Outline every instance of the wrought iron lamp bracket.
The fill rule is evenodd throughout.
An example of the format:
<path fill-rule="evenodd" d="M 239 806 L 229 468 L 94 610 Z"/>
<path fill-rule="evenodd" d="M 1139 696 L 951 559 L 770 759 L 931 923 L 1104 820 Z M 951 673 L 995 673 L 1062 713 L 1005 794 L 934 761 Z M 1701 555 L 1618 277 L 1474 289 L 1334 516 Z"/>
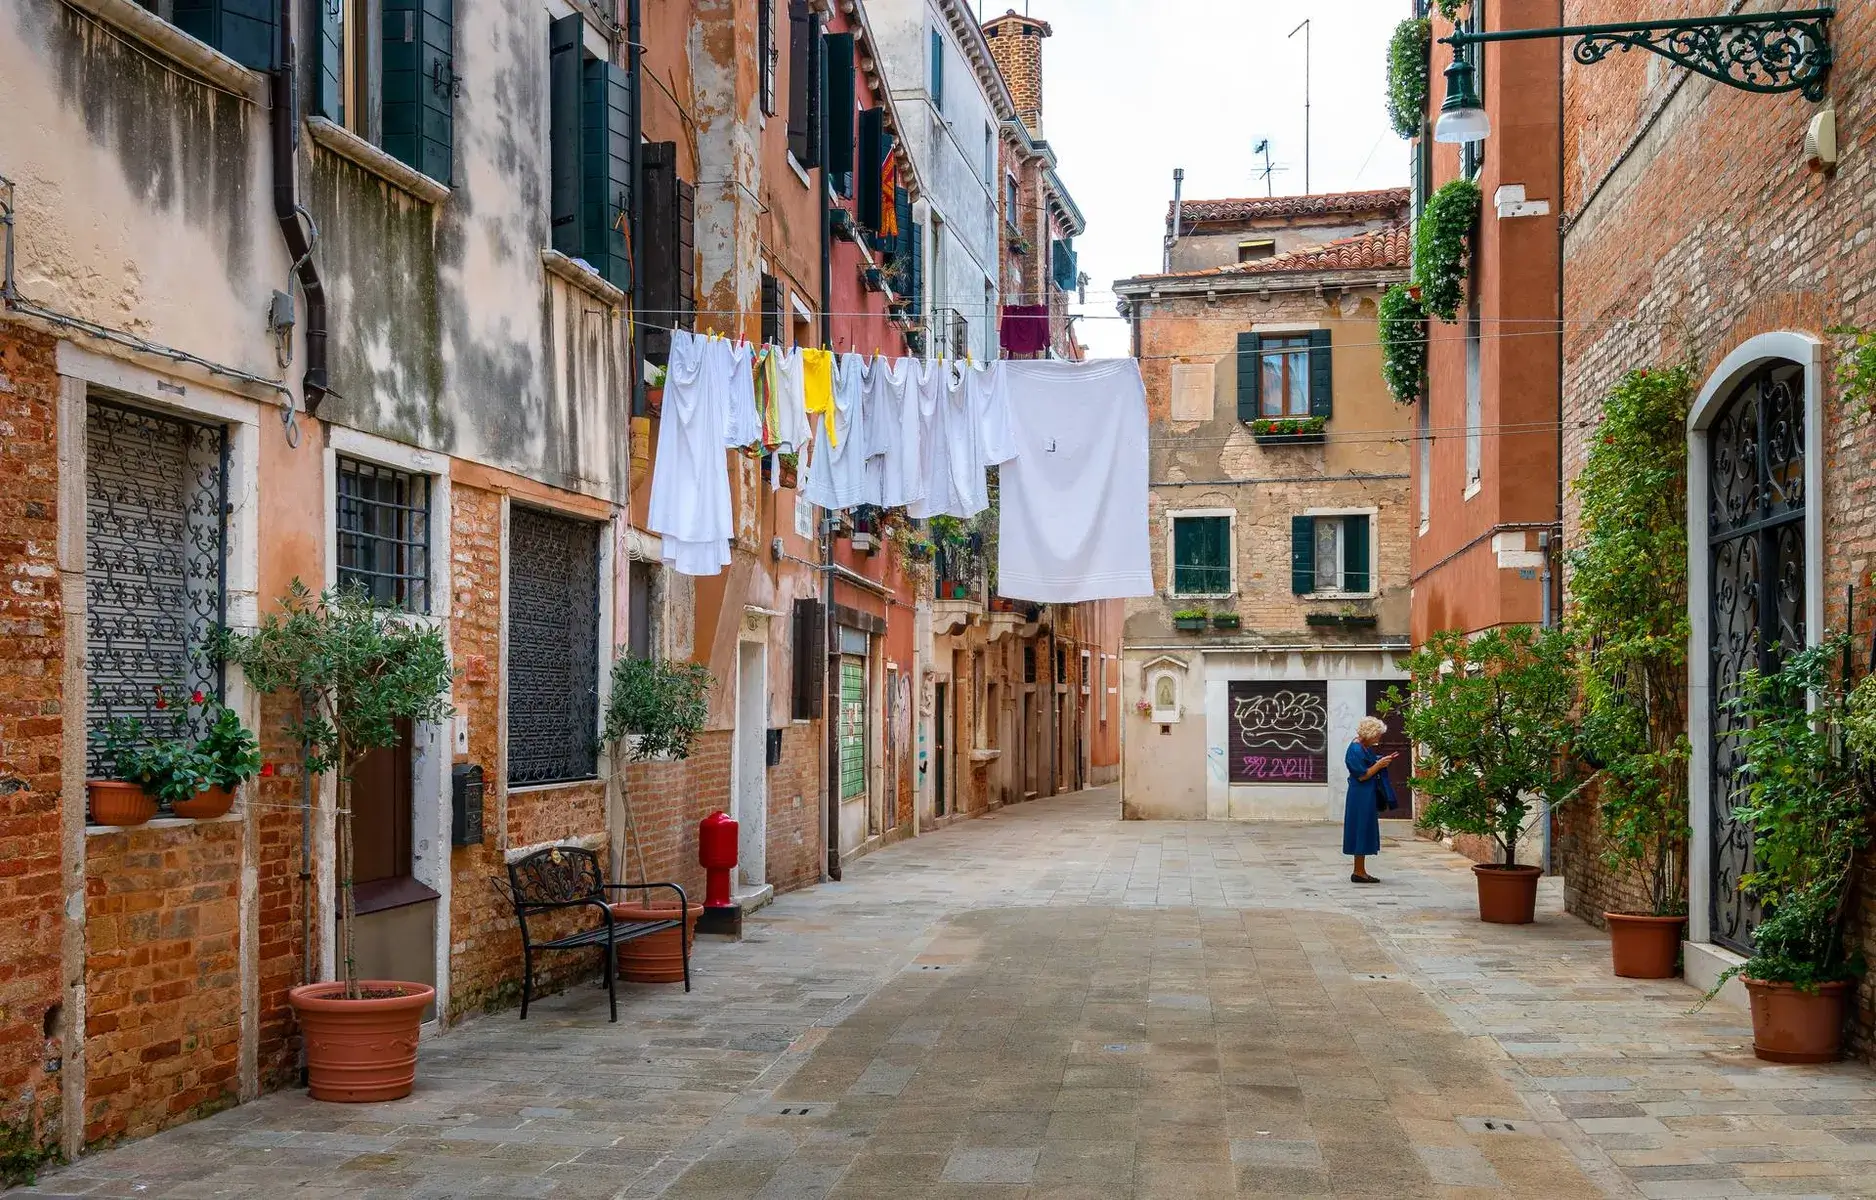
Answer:
<path fill-rule="evenodd" d="M 1472 44 L 1557 37 L 1577 37 L 1571 56 L 1587 66 L 1601 61 L 1615 50 L 1644 49 L 1723 84 L 1755 93 L 1773 94 L 1797 91 L 1813 102 L 1823 100 L 1834 54 L 1828 38 L 1828 23 L 1835 14 L 1833 5 L 1782 12 L 1741 13 L 1700 18 L 1479 32 L 1458 31 L 1442 40 L 1458 51 Z"/>

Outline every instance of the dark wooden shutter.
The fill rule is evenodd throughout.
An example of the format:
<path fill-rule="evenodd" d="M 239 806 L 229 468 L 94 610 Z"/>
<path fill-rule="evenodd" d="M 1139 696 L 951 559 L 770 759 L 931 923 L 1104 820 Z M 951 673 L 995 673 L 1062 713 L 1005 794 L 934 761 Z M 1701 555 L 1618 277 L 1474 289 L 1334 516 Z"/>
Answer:
<path fill-rule="evenodd" d="M 807 0 L 789 0 L 789 71 L 788 128 L 789 150 L 799 162 L 805 164 L 808 156 L 808 127 L 810 87 L 809 71 L 810 63 L 809 49 L 811 18 Z"/>
<path fill-rule="evenodd" d="M 442 183 L 451 183 L 453 160 L 453 0 L 382 0 L 383 95 L 382 100 L 383 149 L 409 166 Z"/>
<path fill-rule="evenodd" d="M 1315 592 L 1315 518 L 1307 516 L 1293 516 L 1291 524 L 1292 592 L 1298 595 L 1306 595 Z"/>
<path fill-rule="evenodd" d="M 626 226 L 629 219 L 632 169 L 630 76 L 626 70 L 610 62 L 594 59 L 584 62 L 581 134 L 581 256 L 613 285 L 629 292 L 632 285 Z"/>
<path fill-rule="evenodd" d="M 1312 417 L 1330 418 L 1333 414 L 1333 381 L 1331 335 L 1331 330 L 1321 329 L 1309 333 L 1310 349 L 1309 359 L 1310 381 L 1310 412 Z"/>
<path fill-rule="evenodd" d="M 844 196 L 853 196 L 853 177 L 855 161 L 855 125 L 857 100 L 855 68 L 855 36 L 850 33 L 832 33 L 823 36 L 826 87 L 824 96 L 825 130 L 822 163 L 837 193 Z"/>
<path fill-rule="evenodd" d="M 581 253 L 582 172 L 581 167 L 581 103 L 583 18 L 577 14 L 553 21 L 550 27 L 550 164 L 551 246 L 557 251 L 577 258 Z"/>
<path fill-rule="evenodd" d="M 1253 332 L 1241 332 L 1237 339 L 1237 399 L 1238 419 L 1242 422 L 1250 422 L 1260 417 L 1261 357 L 1261 336 Z"/>
<path fill-rule="evenodd" d="M 944 109 L 944 41 L 942 35 L 937 29 L 933 29 L 930 34 L 931 42 L 931 82 L 930 87 L 933 105 L 940 113 Z"/>
<path fill-rule="evenodd" d="M 1366 592 L 1371 590 L 1371 516 L 1364 514 L 1344 518 L 1342 547 L 1343 561 L 1341 590 L 1349 592 Z"/>
<path fill-rule="evenodd" d="M 316 27 L 313 45 L 315 64 L 315 91 L 312 108 L 315 114 L 341 124 L 345 121 L 342 86 L 344 37 L 342 15 L 344 6 L 331 0 L 315 0 L 313 10 Z"/>
<path fill-rule="evenodd" d="M 173 22 L 185 32 L 210 45 L 242 65 L 257 71 L 270 71 L 276 64 L 276 0 L 176 0 L 173 11 Z"/>
<path fill-rule="evenodd" d="M 688 330 L 694 329 L 696 308 L 695 213 L 695 189 L 691 183 L 678 178 L 676 182 L 677 196 L 677 249 L 679 327 Z"/>
<path fill-rule="evenodd" d="M 646 355 L 661 366 L 667 360 L 671 341 L 669 327 L 679 327 L 682 307 L 679 275 L 678 198 L 676 172 L 677 147 L 675 142 L 647 143 L 641 147 L 639 176 L 643 230 L 639 252 L 644 268 L 644 290 L 639 309 L 645 324 Z"/>
<path fill-rule="evenodd" d="M 757 0 L 758 22 L 759 87 L 761 108 L 765 115 L 775 116 L 775 33 L 773 19 L 773 7 L 775 0 Z"/>
<path fill-rule="evenodd" d="M 782 342 L 782 292 L 779 278 L 763 273 L 760 278 L 761 338 L 764 344 L 779 346 Z"/>
<path fill-rule="evenodd" d="M 793 604 L 791 648 L 793 692 L 792 715 L 793 719 L 819 719 L 822 715 L 823 678 L 826 667 L 826 635 L 824 629 L 822 604 L 815 599 L 796 599 Z"/>
<path fill-rule="evenodd" d="M 885 128 L 885 111 L 883 107 L 863 110 L 859 115 L 859 137 L 857 195 L 857 217 L 861 225 L 877 233 L 882 223 L 885 199 L 883 195 L 883 178 L 886 156 L 889 151 L 890 137 Z"/>
<path fill-rule="evenodd" d="M 801 160 L 803 167 L 812 168 L 821 166 L 823 161 L 825 77 L 825 47 L 821 36 L 822 19 L 818 13 L 810 13 L 807 46 L 808 61 L 807 72 L 807 110 L 806 157 Z"/>

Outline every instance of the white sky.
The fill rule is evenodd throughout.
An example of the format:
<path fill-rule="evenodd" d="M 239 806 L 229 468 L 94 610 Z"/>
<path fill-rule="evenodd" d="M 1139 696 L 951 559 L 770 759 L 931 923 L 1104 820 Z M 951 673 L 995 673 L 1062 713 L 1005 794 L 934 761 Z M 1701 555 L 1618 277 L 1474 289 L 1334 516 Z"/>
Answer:
<path fill-rule="evenodd" d="M 1078 242 L 1082 270 L 1092 278 L 1080 335 L 1094 357 L 1126 355 L 1129 326 L 1114 318 L 1113 281 L 1159 270 L 1174 167 L 1184 167 L 1187 200 L 1265 195 L 1261 156 L 1251 154 L 1257 140 L 1268 137 L 1276 195 L 1403 186 L 1408 182 L 1408 146 L 1388 128 L 1384 102 L 1386 44 L 1396 24 L 1410 12 L 1407 0 L 1026 0 L 1030 14 L 1051 22 L 1055 35 L 1044 43 L 1044 135 L 1057 150 L 1062 180 L 1086 215 L 1089 230 Z M 1311 92 L 1309 187 L 1304 184 L 1304 33 L 1286 37 L 1304 18 L 1310 18 Z M 981 0 L 985 17 L 1024 6 L 1025 0 Z"/>

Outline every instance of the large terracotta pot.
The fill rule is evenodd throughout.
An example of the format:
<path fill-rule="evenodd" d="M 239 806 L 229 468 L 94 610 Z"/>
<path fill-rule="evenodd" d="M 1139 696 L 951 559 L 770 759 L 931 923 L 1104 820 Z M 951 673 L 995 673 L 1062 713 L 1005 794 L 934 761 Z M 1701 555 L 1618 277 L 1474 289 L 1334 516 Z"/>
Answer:
<path fill-rule="evenodd" d="M 627 981 L 646 983 L 684 983 L 684 943 L 680 943 L 678 930 L 673 928 L 627 942 L 617 947 L 619 977 Z M 672 920 L 676 910 L 675 902 L 660 904 L 615 904 L 611 906 L 615 920 L 628 921 Z M 694 927 L 704 908 L 701 903 L 688 903 L 683 936 L 689 944 L 694 945 Z"/>
<path fill-rule="evenodd" d="M 375 1102 L 403 1098 L 413 1089 L 422 1012 L 435 998 L 434 988 L 420 983 L 361 979 L 359 983 L 364 999 L 344 1000 L 344 983 L 335 981 L 304 985 L 289 990 L 289 1002 L 298 1014 L 305 1043 L 310 1095 L 317 1100 L 337 1102 Z"/>
<path fill-rule="evenodd" d="M 87 789 L 91 822 L 95 824 L 117 826 L 137 826 L 150 820 L 157 814 L 157 800 L 138 783 L 112 780 L 87 780 Z"/>
<path fill-rule="evenodd" d="M 1671 978 L 1676 974 L 1684 916 L 1659 916 L 1605 912 L 1610 932 L 1614 974 L 1620 977 L 1648 979 Z"/>
<path fill-rule="evenodd" d="M 1534 920 L 1537 883 L 1543 871 L 1536 866 L 1506 866 L 1494 864 L 1475 864 L 1472 869 L 1477 881 L 1480 919 L 1486 923 L 1527 924 Z"/>
<path fill-rule="evenodd" d="M 1756 1057 L 1770 1062 L 1803 1064 L 1834 1062 L 1842 1058 L 1842 1036 L 1846 998 L 1850 984 L 1842 981 L 1818 984 L 1815 990 L 1807 993 L 1790 984 L 1763 981 L 1741 976 L 1749 994 Z"/>
<path fill-rule="evenodd" d="M 213 819 L 224 815 L 231 810 L 235 794 L 228 788 L 216 786 L 203 790 L 191 799 L 173 804 L 172 811 L 176 816 L 193 819 Z"/>

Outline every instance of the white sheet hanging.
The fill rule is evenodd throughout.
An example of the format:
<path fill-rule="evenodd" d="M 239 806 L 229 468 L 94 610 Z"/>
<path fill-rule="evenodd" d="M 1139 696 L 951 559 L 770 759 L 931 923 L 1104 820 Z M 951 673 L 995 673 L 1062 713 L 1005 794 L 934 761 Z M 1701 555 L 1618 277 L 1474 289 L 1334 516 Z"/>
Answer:
<path fill-rule="evenodd" d="M 823 418 L 833 423 L 834 438 L 818 437 L 803 496 L 810 502 L 826 509 L 846 509 L 868 502 L 865 469 L 868 442 L 863 403 L 867 380 L 866 360 L 854 352 L 835 358 L 834 409 Z"/>
<path fill-rule="evenodd" d="M 1017 454 L 1000 471 L 998 590 L 1002 596 L 1042 603 L 1067 603 L 1154 595 L 1148 527 L 1148 470 L 1146 394 L 1136 360 L 1126 359 L 1084 362 L 1012 361 L 1001 363 Z"/>
<path fill-rule="evenodd" d="M 676 330 L 672 340 L 646 526 L 662 538 L 664 561 L 676 572 L 688 575 L 714 575 L 730 562 L 730 543 L 734 530 L 725 443 L 734 365 L 730 343 Z"/>
<path fill-rule="evenodd" d="M 986 469 L 1007 462 L 1016 450 L 1010 421 L 1008 397 L 1000 362 L 981 368 L 939 363 L 935 410 L 923 433 L 930 445 L 924 447 L 926 494 L 915 516 L 975 517 L 989 506 Z"/>
<path fill-rule="evenodd" d="M 755 445 L 762 440 L 761 418 L 757 408 L 753 366 L 756 349 L 748 343 L 737 343 L 731 348 L 732 365 L 725 443 L 727 448 L 740 448 Z"/>

